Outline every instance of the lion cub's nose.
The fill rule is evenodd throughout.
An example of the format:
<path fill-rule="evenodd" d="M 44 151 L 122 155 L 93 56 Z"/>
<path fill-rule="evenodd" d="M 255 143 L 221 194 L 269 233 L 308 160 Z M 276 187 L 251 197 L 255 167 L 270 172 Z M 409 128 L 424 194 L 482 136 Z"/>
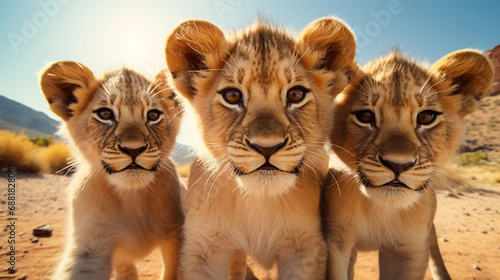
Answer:
<path fill-rule="evenodd" d="M 288 138 L 282 142 L 275 145 L 274 146 L 266 147 L 253 143 L 252 143 L 248 140 L 246 140 L 247 145 L 252 149 L 257 152 L 261 154 L 265 157 L 266 161 L 269 161 L 269 158 L 280 150 L 287 144 L 288 140 Z"/>
<path fill-rule="evenodd" d="M 140 154 L 146 150 L 146 146 L 145 146 L 138 148 L 131 148 L 125 147 L 118 145 L 119 150 L 124 153 L 128 155 L 135 161 L 136 157 Z"/>
<path fill-rule="evenodd" d="M 403 162 L 400 163 L 384 159 L 381 157 L 380 156 L 380 160 L 382 164 L 388 168 L 393 171 L 396 177 L 398 176 L 404 171 L 409 169 L 415 165 L 415 161 L 411 161 Z"/>

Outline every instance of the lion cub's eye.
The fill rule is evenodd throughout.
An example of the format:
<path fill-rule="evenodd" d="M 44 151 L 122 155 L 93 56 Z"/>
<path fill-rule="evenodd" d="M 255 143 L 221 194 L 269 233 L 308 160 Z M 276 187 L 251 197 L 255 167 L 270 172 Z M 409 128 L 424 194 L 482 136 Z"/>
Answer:
<path fill-rule="evenodd" d="M 355 113 L 357 120 L 361 122 L 362 123 L 366 123 L 368 124 L 374 122 L 375 116 L 373 112 L 369 110 L 362 110 Z"/>
<path fill-rule="evenodd" d="M 147 113 L 147 117 L 148 121 L 156 121 L 161 117 L 159 116 L 163 113 L 158 110 L 155 109 L 151 110 Z"/>
<path fill-rule="evenodd" d="M 301 86 L 294 86 L 296 87 L 292 87 L 287 93 L 287 101 L 290 103 L 294 104 L 299 103 L 305 99 L 306 94 L 310 91 Z"/>
<path fill-rule="evenodd" d="M 105 120 L 113 120 L 114 118 L 114 114 L 112 110 L 108 108 L 99 108 L 101 109 L 97 109 L 95 112 L 100 119 Z"/>
<path fill-rule="evenodd" d="M 225 102 L 232 105 L 236 105 L 241 103 L 243 99 L 243 96 L 240 90 L 233 88 L 227 88 L 220 91 L 219 92 L 222 96 Z"/>
<path fill-rule="evenodd" d="M 439 114 L 441 114 L 441 113 L 434 111 L 430 110 L 426 110 L 421 112 L 417 115 L 417 123 L 420 125 L 429 125 L 433 123 L 436 119 Z"/>

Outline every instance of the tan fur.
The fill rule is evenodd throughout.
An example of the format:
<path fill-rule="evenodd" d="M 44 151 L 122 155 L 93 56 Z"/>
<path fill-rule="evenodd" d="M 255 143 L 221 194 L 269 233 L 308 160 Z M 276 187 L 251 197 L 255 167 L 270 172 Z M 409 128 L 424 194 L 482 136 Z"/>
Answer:
<path fill-rule="evenodd" d="M 41 88 L 53 111 L 65 121 L 64 129 L 73 145 L 78 156 L 77 171 L 69 187 L 71 203 L 69 233 L 69 239 L 64 257 L 52 279 L 65 279 L 109 279 L 114 267 L 116 279 L 139 279 L 134 260 L 144 257 L 156 246 L 160 246 L 164 262 L 163 279 L 176 279 L 178 256 L 180 248 L 180 231 L 183 221 L 183 214 L 180 202 L 179 188 L 180 184 L 173 163 L 167 158 L 174 145 L 179 125 L 179 110 L 172 91 L 167 86 L 164 73 L 160 73 L 152 84 L 140 74 L 125 68 L 108 73 L 102 78 L 96 79 L 90 70 L 82 64 L 70 61 L 61 61 L 53 64 L 44 71 L 41 77 Z M 102 120 L 96 112 L 102 108 L 112 109 L 114 116 L 113 120 Z M 157 109 L 161 114 L 158 120 L 147 119 L 147 113 Z M 143 169 L 124 169 L 135 164 Z"/>
<path fill-rule="evenodd" d="M 334 109 L 334 124 L 331 136 L 334 151 L 349 168 L 350 172 L 332 171 L 324 195 L 325 228 L 329 252 L 328 279 L 352 279 L 354 275 L 353 269 L 357 250 L 379 250 L 380 279 L 423 279 L 428 261 L 435 279 L 448 279 L 449 277 L 439 252 L 433 220 L 436 209 L 435 188 L 453 187 L 453 182 L 442 167 L 455 151 L 459 143 L 463 118 L 476 108 L 478 99 L 491 82 L 493 71 L 490 63 L 481 53 L 473 50 L 464 50 L 449 54 L 428 69 L 394 52 L 364 67 L 355 80 L 337 97 Z M 438 113 L 434 122 L 417 122 L 420 113 L 427 110 L 432 110 Z M 368 110 L 374 114 L 374 122 L 363 122 L 356 116 L 362 110 Z"/>
<path fill-rule="evenodd" d="M 326 254 L 324 241 L 320 229 L 319 205 L 320 185 L 328 169 L 328 136 L 331 125 L 331 103 L 340 90 L 347 85 L 355 53 L 355 42 L 351 32 L 341 21 L 331 18 L 324 18 L 311 23 L 301 34 L 298 40 L 281 30 L 261 21 L 227 39 L 217 27 L 207 22 L 196 20 L 181 23 L 166 40 L 166 59 L 171 83 L 184 97 L 186 106 L 193 108 L 196 113 L 207 153 L 192 166 L 186 198 L 185 245 L 182 250 L 180 271 L 182 279 L 227 279 L 233 254 L 244 258 L 243 250 L 267 270 L 277 263 L 279 279 L 323 279 Z M 294 104 L 287 101 L 287 92 L 298 85 L 310 90 L 302 101 Z M 241 103 L 231 105 L 223 99 L 223 91 L 230 87 L 242 93 Z M 266 163 L 273 166 L 272 170 L 260 169 Z M 267 159 L 264 152 L 276 148 Z M 232 274 L 244 277 L 244 269 Z"/>

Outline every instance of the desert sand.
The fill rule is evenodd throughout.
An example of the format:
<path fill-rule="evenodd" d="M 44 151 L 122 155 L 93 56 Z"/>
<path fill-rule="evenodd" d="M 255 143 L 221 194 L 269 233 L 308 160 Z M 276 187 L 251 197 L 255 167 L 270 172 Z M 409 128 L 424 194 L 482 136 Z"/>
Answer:
<path fill-rule="evenodd" d="M 60 259 L 65 242 L 68 210 L 66 189 L 71 178 L 57 175 L 42 175 L 16 174 L 17 206 L 15 214 L 16 219 L 16 274 L 9 274 L 7 268 L 11 265 L 7 264 L 9 249 L 8 239 L 11 232 L 5 228 L 8 224 L 7 193 L 7 173 L 0 173 L 1 182 L 0 215 L 4 230 L 0 231 L 0 279 L 49 279 Z M 490 184 L 477 184 L 469 191 L 442 191 L 438 193 L 438 209 L 435 221 L 441 251 L 448 269 L 453 279 L 500 279 L 500 184 L 488 183 Z M 378 279 L 377 252 L 360 253 L 356 266 L 356 279 Z M 161 267 L 159 251 L 154 251 L 151 255 L 138 263 L 140 279 L 159 279 Z M 39 238 L 37 243 L 33 243 L 33 228 L 49 223 L 53 229 L 53 236 Z M 426 279 L 432 279 L 431 274 L 427 271 Z"/>

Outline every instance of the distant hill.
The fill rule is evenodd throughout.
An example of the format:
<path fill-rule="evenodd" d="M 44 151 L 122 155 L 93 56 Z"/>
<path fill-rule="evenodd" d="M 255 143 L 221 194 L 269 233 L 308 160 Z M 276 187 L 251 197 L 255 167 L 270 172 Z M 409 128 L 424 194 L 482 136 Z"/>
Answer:
<path fill-rule="evenodd" d="M 56 121 L 50 118 L 45 114 L 35 110 L 20 103 L 0 95 L 0 129 L 13 131 L 18 133 L 23 130 L 29 137 L 43 136 L 52 135 L 56 133 L 59 123 Z"/>
<path fill-rule="evenodd" d="M 40 131 L 22 127 L 6 122 L 5 121 L 0 119 L 0 130 L 5 130 L 13 132 L 17 134 L 21 134 L 22 133 L 26 135 L 30 138 L 41 137 L 47 137 L 51 135 Z"/>

